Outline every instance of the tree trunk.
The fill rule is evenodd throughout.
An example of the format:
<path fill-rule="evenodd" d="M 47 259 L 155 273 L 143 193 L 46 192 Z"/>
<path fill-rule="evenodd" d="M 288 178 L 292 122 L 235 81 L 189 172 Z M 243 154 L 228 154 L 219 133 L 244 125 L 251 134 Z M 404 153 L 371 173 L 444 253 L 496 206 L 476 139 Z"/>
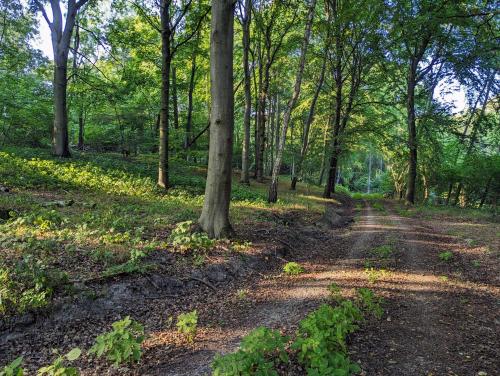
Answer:
<path fill-rule="evenodd" d="M 78 117 L 79 128 L 78 137 L 78 148 L 79 150 L 83 150 L 84 144 L 84 118 L 83 111 L 84 110 L 80 109 Z"/>
<path fill-rule="evenodd" d="M 416 59 L 412 59 L 410 65 L 407 86 L 407 118 L 408 136 L 409 158 L 409 166 L 406 197 L 406 202 L 413 205 L 415 202 L 416 180 L 417 174 L 417 140 L 416 127 L 415 104 L 415 92 L 417 63 Z"/>
<path fill-rule="evenodd" d="M 487 183 L 483 194 L 479 205 L 479 208 L 482 208 L 487 198 L 490 186 L 493 180 L 493 177 L 490 177 Z"/>
<path fill-rule="evenodd" d="M 240 182 L 244 184 L 249 184 L 249 160 L 250 138 L 251 104 L 251 80 L 249 64 L 250 34 L 251 12 L 251 0 L 245 0 L 245 8 L 244 6 L 245 15 L 243 22 L 243 59 L 244 81 L 244 85 L 245 105 L 243 125 L 244 129 L 244 134 L 242 146 L 242 165 Z"/>
<path fill-rule="evenodd" d="M 273 172 L 268 194 L 268 203 L 276 202 L 278 197 L 278 191 L 277 193 L 279 173 L 281 168 L 282 157 L 286 140 L 286 135 L 292 112 L 295 106 L 300 94 L 302 79 L 305 63 L 306 56 L 315 10 L 316 0 L 312 0 L 309 5 L 308 16 L 306 24 L 302 43 L 301 52 L 298 69 L 295 82 L 293 95 L 288 103 L 287 108 L 284 115 L 283 124 L 281 132 L 280 142 L 277 146 L 277 153 L 273 168 Z"/>
<path fill-rule="evenodd" d="M 449 202 L 452 194 L 453 184 L 454 183 L 450 183 L 448 193 L 446 200 L 446 205 L 449 205 Z"/>
<path fill-rule="evenodd" d="M 159 147 L 159 161 L 158 186 L 164 189 L 169 189 L 169 168 L 168 163 L 169 141 L 169 108 L 168 104 L 169 100 L 171 55 L 170 46 L 171 33 L 170 24 L 169 5 L 170 1 L 166 0 L 162 0 L 161 7 L 161 18 L 162 66 L 161 78 L 162 84 L 161 95 L 160 124 Z"/>
<path fill-rule="evenodd" d="M 301 150 L 297 164 L 297 170 L 296 174 L 292 180 L 291 185 L 291 189 L 295 191 L 298 177 L 302 172 L 302 166 L 307 150 L 309 143 L 309 134 L 311 125 L 314 119 L 315 109 L 317 101 L 323 85 L 326 67 L 327 63 L 328 51 L 326 50 L 327 46 L 325 46 L 325 53 L 318 84 L 315 91 L 310 108 L 307 119 L 304 125 L 302 144 Z"/>
<path fill-rule="evenodd" d="M 264 71 L 264 78 L 261 85 L 258 86 L 261 88 L 258 101 L 258 115 L 256 145 L 256 156 L 255 160 L 256 176 L 256 181 L 262 182 L 264 175 L 264 153 L 266 140 L 265 136 L 266 126 L 266 108 L 270 77 L 270 64 L 266 64 Z M 263 76 L 260 72 L 259 76 Z M 263 78 L 259 77 L 259 81 Z"/>
<path fill-rule="evenodd" d="M 68 125 L 67 106 L 67 56 L 66 58 L 62 58 L 56 62 L 54 73 L 54 115 L 53 138 L 53 149 L 54 155 L 61 157 L 70 157 L 71 155 L 69 149 Z"/>
<path fill-rule="evenodd" d="M 185 132 L 184 149 L 188 149 L 191 142 L 192 132 L 192 124 L 193 102 L 193 95 L 195 84 L 195 77 L 197 68 L 196 61 L 196 54 L 197 53 L 193 52 L 192 59 L 192 63 L 190 77 L 188 92 L 188 104 L 186 125 Z"/>
<path fill-rule="evenodd" d="M 341 124 L 342 96 L 342 88 L 343 84 L 342 73 L 342 63 L 340 54 L 337 52 L 338 57 L 337 58 L 335 70 L 336 94 L 335 107 L 334 130 L 333 132 L 331 154 L 327 180 L 324 192 L 323 197 L 327 198 L 331 198 L 331 193 L 335 193 L 335 182 L 339 151 L 339 140 Z M 336 50 L 341 51 L 341 44 L 340 37 L 336 37 Z"/>
<path fill-rule="evenodd" d="M 172 99 L 174 123 L 174 128 L 178 130 L 179 124 L 178 101 L 177 90 L 176 72 L 176 68 L 172 67 Z"/>
<path fill-rule="evenodd" d="M 51 1 L 50 4 L 52 12 L 52 22 L 49 18 L 41 0 L 33 0 L 34 5 L 42 14 L 48 25 L 51 32 L 52 45 L 54 57 L 54 79 L 53 83 L 54 97 L 54 119 L 52 139 L 53 143 L 53 151 L 56 156 L 63 157 L 70 157 L 68 132 L 67 99 L 67 64 L 71 38 L 76 21 L 78 10 L 88 2 L 89 0 L 69 1 L 67 5 L 67 10 L 65 16 L 65 21 L 63 24 L 63 15 L 59 1 Z"/>
<path fill-rule="evenodd" d="M 200 226 L 212 238 L 218 238 L 231 235 L 233 231 L 229 219 L 229 210 L 231 191 L 231 182 L 232 172 L 231 168 L 233 143 L 234 114 L 233 73 L 233 10 L 234 4 L 232 0 L 212 0 L 212 7 L 210 57 L 211 97 L 211 118 L 208 169 L 203 209 L 199 221 Z"/>

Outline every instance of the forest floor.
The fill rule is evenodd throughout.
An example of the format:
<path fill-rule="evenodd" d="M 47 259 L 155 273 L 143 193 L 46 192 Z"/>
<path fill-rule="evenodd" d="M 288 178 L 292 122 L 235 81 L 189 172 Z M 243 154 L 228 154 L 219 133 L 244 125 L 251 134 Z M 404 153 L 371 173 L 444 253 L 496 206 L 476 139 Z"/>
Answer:
<path fill-rule="evenodd" d="M 210 252 L 190 253 L 174 252 L 166 242 L 175 222 L 195 218 L 201 202 L 188 181 L 186 191 L 159 201 L 152 199 L 154 191 L 136 194 L 142 183 L 143 170 L 132 171 L 131 176 L 119 174 L 136 166 L 116 159 L 103 161 L 99 168 L 114 168 L 125 183 L 120 185 L 97 176 L 103 172 L 86 162 L 80 166 L 38 159 L 24 172 L 25 180 L 0 175 L 0 183 L 10 186 L 11 192 L 0 195 L 0 213 L 14 210 L 21 221 L 7 220 L 1 229 L 2 266 L 6 268 L 30 254 L 49 268 L 65 271 L 70 277 L 64 288 L 56 288 L 48 307 L 0 316 L 0 366 L 22 355 L 29 374 L 53 360 L 55 347 L 64 353 L 74 347 L 89 349 L 98 335 L 110 329 L 113 322 L 128 315 L 145 325 L 147 338 L 143 344 L 143 356 L 139 364 L 114 368 L 105 361 L 83 356 L 75 363 L 84 375 L 208 375 L 214 354 L 235 351 L 244 335 L 260 325 L 292 334 L 306 314 L 329 299 L 328 287 L 332 282 L 340 286 L 345 297 L 353 297 L 357 288 L 368 287 L 384 298 L 382 320 L 371 319 L 362 324 L 360 330 L 349 337 L 348 346 L 351 360 L 360 363 L 363 375 L 497 375 L 499 370 L 500 327 L 499 222 L 485 212 L 427 207 L 407 208 L 395 201 L 370 199 L 354 200 L 341 195 L 328 202 L 320 198 L 320 190 L 301 185 L 298 191 L 282 195 L 283 201 L 273 208 L 261 202 L 266 187 L 253 183 L 251 188 L 237 187 L 232 212 L 238 239 L 218 243 Z M 194 343 L 189 343 L 176 331 L 174 317 L 194 309 L 199 313 L 198 330 Z M 333 228 L 318 225 L 325 204 L 341 210 L 342 220 Z M 288 261 L 298 262 L 306 271 L 298 276 L 285 276 L 281 268 Z M 126 255 L 132 249 L 140 249 L 147 253 L 131 271 L 120 266 L 131 266 Z M 288 367 L 285 375 L 305 375 L 299 367 Z M 69 199 L 76 201 L 69 207 L 57 204 Z M 48 171 L 58 171 L 57 181 Z M 30 164 L 20 161 L 19 170 Z M 133 229 L 144 227 L 137 236 Z M 83 169 L 85 179 L 77 180 Z M 46 202 L 57 203 L 47 209 Z M 110 192 L 94 191 L 96 187 Z M 28 215 L 35 210 L 34 220 Z"/>

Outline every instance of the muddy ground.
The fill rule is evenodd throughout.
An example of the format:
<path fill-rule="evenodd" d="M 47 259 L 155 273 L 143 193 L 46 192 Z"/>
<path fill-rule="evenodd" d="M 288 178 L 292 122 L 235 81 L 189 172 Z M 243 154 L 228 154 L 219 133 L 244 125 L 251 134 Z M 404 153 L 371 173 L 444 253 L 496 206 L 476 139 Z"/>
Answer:
<path fill-rule="evenodd" d="M 499 302 L 500 292 L 498 242 L 489 240 L 487 245 L 471 245 L 464 237 L 449 235 L 448 228 L 454 224 L 454 218 L 409 218 L 398 215 L 395 204 L 387 201 L 384 210 L 374 210 L 366 201 L 355 211 L 351 203 L 345 202 L 342 227 L 317 226 L 318 218 L 305 219 L 292 214 L 276 218 L 275 225 L 237 229 L 241 235 L 256 245 L 254 254 L 226 259 L 215 258 L 209 266 L 181 276 L 167 273 L 173 259 L 166 255 L 158 262 L 166 268 L 144 276 L 128 276 L 87 286 L 94 294 L 82 295 L 70 302 L 64 302 L 46 314 L 21 318 L 0 332 L 0 365 L 22 354 L 30 371 L 53 359 L 52 347 L 66 351 L 76 346 L 88 350 L 97 335 L 109 329 L 112 322 L 128 315 L 144 324 L 148 335 L 141 364 L 115 369 L 105 363 L 84 357 L 77 364 L 85 375 L 208 375 L 214 354 L 236 350 L 242 337 L 254 328 L 262 325 L 292 334 L 301 318 L 328 298 L 327 286 L 333 282 L 342 287 L 344 296 L 352 296 L 357 287 L 369 287 L 385 299 L 383 319 L 366 322 L 349 340 L 350 358 L 361 365 L 363 375 L 498 375 L 500 371 L 500 331 Z M 196 308 L 199 314 L 199 330 L 193 345 L 186 344 L 168 318 Z M 296 277 L 286 277 L 280 271 L 286 261 L 300 262 L 306 272 Z M 382 257 L 373 253 L 374 248 L 388 244 L 393 252 Z M 453 252 L 453 259 L 447 262 L 439 260 L 438 253 L 448 250 Z M 498 233 L 498 224 L 487 227 L 491 231 Z"/>

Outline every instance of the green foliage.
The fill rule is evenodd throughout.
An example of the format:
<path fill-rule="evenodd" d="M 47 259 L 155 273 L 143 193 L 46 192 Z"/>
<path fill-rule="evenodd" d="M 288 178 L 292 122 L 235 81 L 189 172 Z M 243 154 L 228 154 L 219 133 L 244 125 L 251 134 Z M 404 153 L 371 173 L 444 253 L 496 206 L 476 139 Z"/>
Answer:
<path fill-rule="evenodd" d="M 342 301 L 338 306 L 334 307 L 324 304 L 318 309 L 309 314 L 305 319 L 301 321 L 297 337 L 290 348 L 297 350 L 298 361 L 305 366 L 308 375 L 349 375 L 354 372 L 358 372 L 360 367 L 350 362 L 346 354 L 347 351 L 345 341 L 348 334 L 353 332 L 358 328 L 357 323 L 363 319 L 361 311 L 350 301 Z"/>
<path fill-rule="evenodd" d="M 390 258 L 393 254 L 393 250 L 391 246 L 386 244 L 372 249 L 370 253 L 376 257 L 381 259 L 385 259 Z"/>
<path fill-rule="evenodd" d="M 299 264 L 295 262 L 287 262 L 283 267 L 283 272 L 288 275 L 291 276 L 295 276 L 300 274 L 304 272 L 304 271 L 303 267 Z"/>
<path fill-rule="evenodd" d="M 195 232 L 190 232 L 193 225 L 193 221 L 186 221 L 177 224 L 170 235 L 169 239 L 173 246 L 182 253 L 183 253 L 189 250 L 200 250 L 207 251 L 211 249 L 216 244 L 215 240 L 208 238 L 207 234 L 203 233 Z"/>
<path fill-rule="evenodd" d="M 332 283 L 328 286 L 328 290 L 330 294 L 330 296 L 334 301 L 338 302 L 342 301 L 343 298 L 341 293 L 341 289 L 336 283 Z"/>
<path fill-rule="evenodd" d="M 213 376 L 235 376 L 246 375 L 275 376 L 279 375 L 273 368 L 280 362 L 286 362 L 288 358 L 285 347 L 289 339 L 281 335 L 279 331 L 268 329 L 264 327 L 259 327 L 251 332 L 243 338 L 240 349 L 234 353 L 223 355 L 216 355 L 212 365 Z"/>
<path fill-rule="evenodd" d="M 38 376 L 44 376 L 42 375 L 53 376 L 78 376 L 79 372 L 77 368 L 73 367 L 65 367 L 65 361 L 73 361 L 79 358 L 81 354 L 81 350 L 78 348 L 74 348 L 66 354 L 58 356 L 53 363 L 47 366 L 40 368 L 37 373 Z"/>
<path fill-rule="evenodd" d="M 376 318 L 380 319 L 383 314 L 383 307 L 382 309 L 383 300 L 381 297 L 377 297 L 372 290 L 365 288 L 359 288 L 357 291 L 360 305 L 365 312 L 373 314 Z"/>
<path fill-rule="evenodd" d="M 439 253 L 439 255 L 438 256 L 441 261 L 447 262 L 452 260 L 453 258 L 453 253 L 450 251 L 446 251 Z"/>
<path fill-rule="evenodd" d="M 40 260 L 35 260 L 32 255 L 27 255 L 13 268 L 0 264 L 0 313 L 22 313 L 34 309 L 45 307 L 49 303 L 55 288 L 66 284 L 68 280 L 67 274 L 56 269 L 52 269 L 48 267 Z"/>
<path fill-rule="evenodd" d="M 386 209 L 381 201 L 373 201 L 371 204 L 373 208 L 381 212 L 385 212 Z"/>
<path fill-rule="evenodd" d="M 188 313 L 181 314 L 178 316 L 176 325 L 178 332 L 184 335 L 188 342 L 192 343 L 193 342 L 197 332 L 198 317 L 197 310 L 194 310 Z"/>
<path fill-rule="evenodd" d="M 372 284 L 376 283 L 379 279 L 384 277 L 388 275 L 389 273 L 387 270 L 383 269 L 377 269 L 373 267 L 369 266 L 365 267 L 365 272 L 368 278 L 368 281 Z"/>
<path fill-rule="evenodd" d="M 23 376 L 24 374 L 24 370 L 22 367 L 23 358 L 22 356 L 15 359 L 15 360 L 3 367 L 3 369 L 0 369 L 0 376 Z"/>
<path fill-rule="evenodd" d="M 139 361 L 141 357 L 141 344 L 144 339 L 144 329 L 141 324 L 131 319 L 128 316 L 123 319 L 112 324 L 113 330 L 98 336 L 95 343 L 89 351 L 90 354 L 94 354 L 99 358 L 104 356 L 116 366 L 126 362 Z"/>

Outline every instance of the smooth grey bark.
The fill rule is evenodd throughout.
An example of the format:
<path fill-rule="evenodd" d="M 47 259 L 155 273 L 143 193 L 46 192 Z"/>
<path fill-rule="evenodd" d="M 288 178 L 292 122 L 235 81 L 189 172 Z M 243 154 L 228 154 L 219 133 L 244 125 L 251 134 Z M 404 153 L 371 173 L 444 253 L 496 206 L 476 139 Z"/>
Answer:
<path fill-rule="evenodd" d="M 242 146 L 242 165 L 240 183 L 249 184 L 249 160 L 250 138 L 250 132 L 251 110 L 252 103 L 251 98 L 251 80 L 249 62 L 250 36 L 251 11 L 252 4 L 252 0 L 245 0 L 245 4 L 244 9 L 245 15 L 242 20 L 243 34 L 243 59 L 244 81 L 245 109 L 243 122 L 244 134 Z"/>
<path fill-rule="evenodd" d="M 280 142 L 277 146 L 277 153 L 273 168 L 272 176 L 268 194 L 268 202 L 272 203 L 277 201 L 278 195 L 277 191 L 279 174 L 281 167 L 283 153 L 286 140 L 286 135 L 292 112 L 296 104 L 300 94 L 302 79 L 305 63 L 307 50 L 308 48 L 312 25 L 314 18 L 316 0 L 312 0 L 309 5 L 307 18 L 301 49 L 298 68 L 296 76 L 293 94 L 289 101 L 284 115 L 283 124 L 281 132 Z"/>
<path fill-rule="evenodd" d="M 68 84 L 67 69 L 68 58 L 70 47 L 70 41 L 76 21 L 76 17 L 79 9 L 89 1 L 87 0 L 68 0 L 67 7 L 67 11 L 64 24 L 60 3 L 60 0 L 50 0 L 50 5 L 52 12 L 52 21 L 50 20 L 42 2 L 38 0 L 34 0 L 35 5 L 42 14 L 50 29 L 54 59 L 53 90 L 54 98 L 54 118 L 52 140 L 54 155 L 61 157 L 70 157 L 68 129 L 67 100 L 67 82 Z"/>
<path fill-rule="evenodd" d="M 233 42 L 234 32 L 233 28 L 234 10 L 234 4 L 232 0 L 212 0 L 212 9 L 210 51 L 211 112 L 211 118 L 208 169 L 203 209 L 199 221 L 200 226 L 212 238 L 218 238 L 231 235 L 233 231 L 229 219 L 229 207 L 230 203 L 232 171 L 231 167 L 233 147 L 234 113 L 233 72 Z"/>

